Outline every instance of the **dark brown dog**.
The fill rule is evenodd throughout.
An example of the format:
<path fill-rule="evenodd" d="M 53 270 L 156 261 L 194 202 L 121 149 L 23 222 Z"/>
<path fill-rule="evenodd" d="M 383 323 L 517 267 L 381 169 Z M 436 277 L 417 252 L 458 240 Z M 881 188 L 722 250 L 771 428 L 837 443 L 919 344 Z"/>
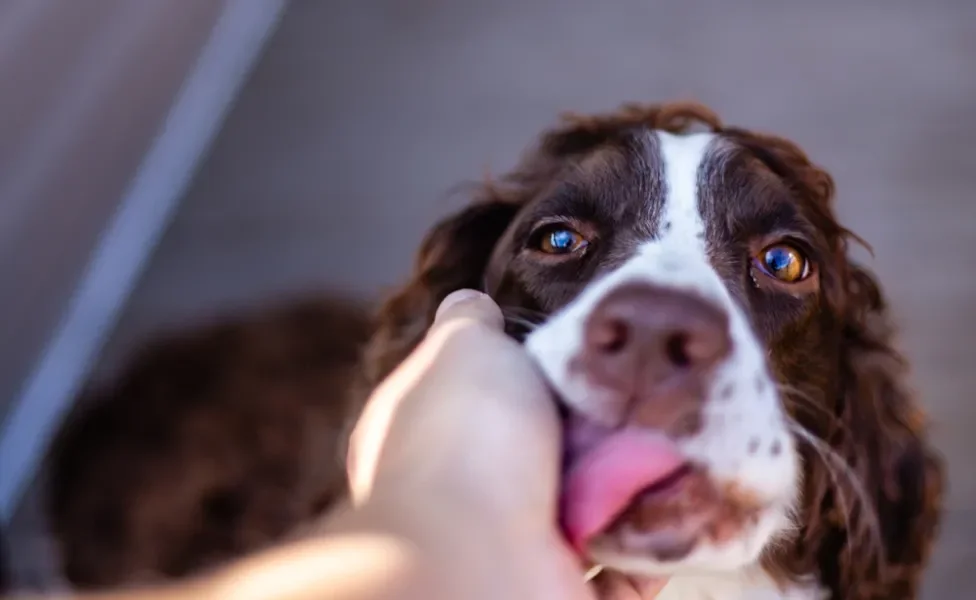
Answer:
<path fill-rule="evenodd" d="M 348 303 L 316 300 L 234 317 L 152 340 L 134 358 L 115 381 L 92 388 L 82 397 L 49 453 L 48 510 L 51 527 L 60 543 L 65 576 L 78 588 L 106 587 L 184 576 L 268 545 L 327 506 L 346 489 L 336 447 L 348 408 L 345 402 L 360 350 L 368 335 L 368 319 L 362 308 Z"/>

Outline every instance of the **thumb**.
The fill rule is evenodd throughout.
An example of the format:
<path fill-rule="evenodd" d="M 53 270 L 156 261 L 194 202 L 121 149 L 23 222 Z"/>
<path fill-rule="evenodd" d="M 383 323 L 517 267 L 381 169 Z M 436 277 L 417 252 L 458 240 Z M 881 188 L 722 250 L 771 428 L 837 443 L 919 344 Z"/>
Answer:
<path fill-rule="evenodd" d="M 437 309 L 434 320 L 434 326 L 440 326 L 447 322 L 458 319 L 472 319 L 499 331 L 504 328 L 504 320 L 501 310 L 491 297 L 484 293 L 471 289 L 462 289 L 453 292 L 446 297 Z"/>

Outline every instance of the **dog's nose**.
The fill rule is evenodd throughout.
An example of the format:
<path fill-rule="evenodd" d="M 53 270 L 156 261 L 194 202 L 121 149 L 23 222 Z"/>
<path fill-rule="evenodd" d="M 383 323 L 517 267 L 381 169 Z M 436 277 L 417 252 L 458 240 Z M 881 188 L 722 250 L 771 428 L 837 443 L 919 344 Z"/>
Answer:
<path fill-rule="evenodd" d="M 666 426 L 694 404 L 700 405 L 708 376 L 715 366 L 730 353 L 732 347 L 727 313 L 707 300 L 688 292 L 649 284 L 631 284 L 614 289 L 596 305 L 585 325 L 583 350 L 581 362 L 586 374 L 594 383 L 619 393 L 620 401 L 629 405 L 628 410 L 639 412 L 645 425 Z"/>

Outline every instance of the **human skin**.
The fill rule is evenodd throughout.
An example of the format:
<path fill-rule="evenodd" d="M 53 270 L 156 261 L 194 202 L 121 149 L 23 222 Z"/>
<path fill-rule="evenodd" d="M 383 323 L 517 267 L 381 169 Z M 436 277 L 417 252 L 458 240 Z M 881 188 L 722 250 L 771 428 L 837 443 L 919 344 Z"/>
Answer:
<path fill-rule="evenodd" d="M 248 600 L 308 600 L 326 597 L 347 600 L 491 599 L 646 600 L 655 597 L 664 582 L 636 581 L 616 574 L 602 573 L 593 584 L 584 583 L 584 565 L 565 543 L 556 525 L 560 474 L 561 428 L 557 410 L 546 385 L 520 346 L 504 335 L 501 311 L 486 295 L 463 289 L 446 298 L 424 343 L 373 392 L 353 432 L 348 466 L 352 500 L 329 515 L 314 534 L 239 561 L 209 575 L 165 587 L 79 596 L 79 600 L 163 600 L 193 598 Z"/>

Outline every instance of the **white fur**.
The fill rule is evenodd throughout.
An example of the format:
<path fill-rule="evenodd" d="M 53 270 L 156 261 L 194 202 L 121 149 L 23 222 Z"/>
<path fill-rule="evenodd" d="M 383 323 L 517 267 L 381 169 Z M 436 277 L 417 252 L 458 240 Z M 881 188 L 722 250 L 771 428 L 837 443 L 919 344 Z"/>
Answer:
<path fill-rule="evenodd" d="M 708 467 L 711 475 L 719 481 L 733 482 L 761 499 L 766 505 L 757 524 L 737 538 L 723 545 L 702 544 L 680 562 L 662 564 L 646 557 L 594 550 L 594 558 L 609 568 L 634 574 L 674 576 L 660 600 L 771 600 L 775 599 L 808 600 L 819 597 L 815 587 L 779 591 L 757 564 L 761 551 L 791 529 L 791 512 L 795 503 L 801 475 L 797 451 L 789 434 L 777 391 L 766 365 L 764 349 L 752 331 L 742 307 L 737 304 L 708 260 L 702 215 L 698 207 L 698 171 L 713 142 L 713 134 L 673 135 L 658 131 L 660 153 L 663 158 L 666 195 L 658 238 L 645 241 L 631 258 L 614 271 L 589 285 L 576 299 L 527 337 L 526 346 L 556 389 L 574 409 L 593 418 L 607 417 L 607 421 L 619 420 L 608 409 L 606 393 L 567 367 L 582 343 L 582 325 L 594 306 L 610 291 L 623 284 L 640 281 L 691 291 L 727 310 L 734 350 L 718 369 L 704 409 L 704 424 L 699 434 L 679 442 L 682 451 Z M 730 384 L 735 389 L 730 398 L 720 399 L 721 391 Z M 769 448 L 778 443 L 780 451 L 774 455 Z"/>
<path fill-rule="evenodd" d="M 741 569 L 731 574 L 703 574 L 696 576 L 674 576 L 654 600 L 825 600 L 826 594 L 814 584 L 792 586 L 786 589 L 780 589 L 758 565 Z"/>

